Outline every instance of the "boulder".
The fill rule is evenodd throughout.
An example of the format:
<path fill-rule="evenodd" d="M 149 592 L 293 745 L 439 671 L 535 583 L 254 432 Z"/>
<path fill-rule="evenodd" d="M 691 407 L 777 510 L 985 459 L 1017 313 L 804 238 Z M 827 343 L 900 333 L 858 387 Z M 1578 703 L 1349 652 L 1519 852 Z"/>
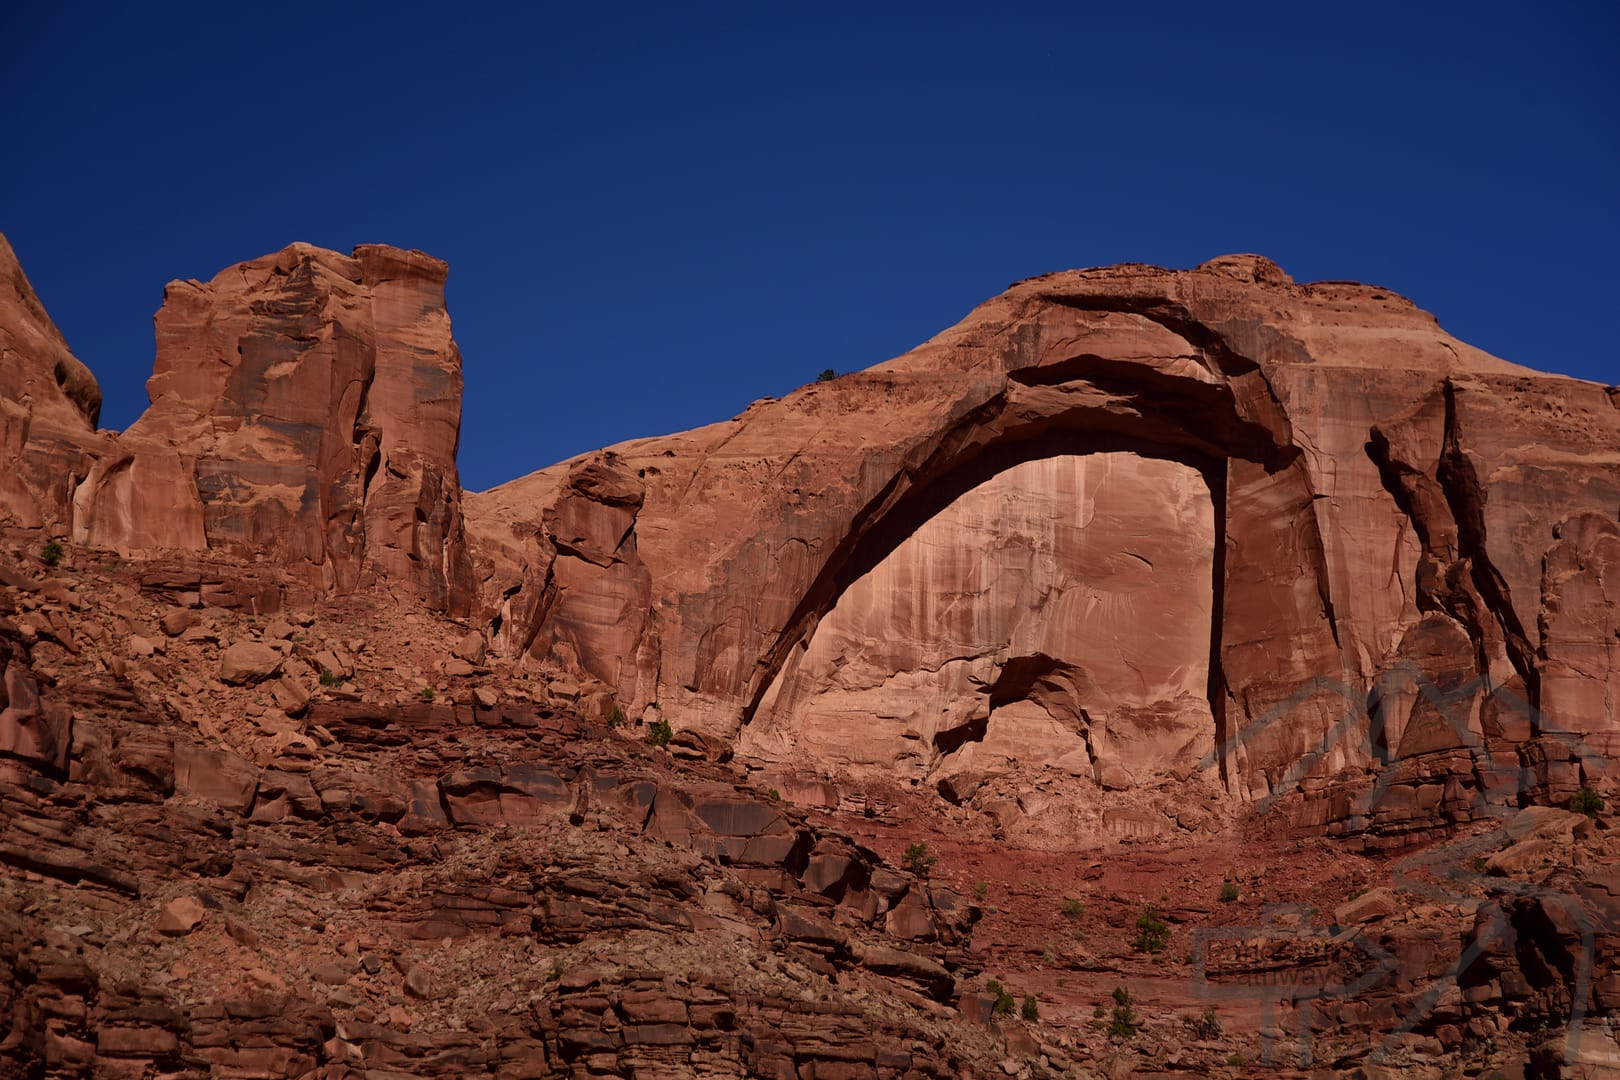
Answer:
<path fill-rule="evenodd" d="M 242 641 L 229 646 L 221 656 L 220 677 L 224 682 L 233 685 L 248 685 L 259 682 L 276 673 L 283 663 L 283 655 L 268 645 L 252 641 Z"/>
<path fill-rule="evenodd" d="M 195 896 L 182 896 L 168 902 L 160 909 L 156 922 L 156 927 L 160 933 L 169 936 L 184 936 L 192 932 L 204 919 L 206 912 L 204 905 Z"/>
<path fill-rule="evenodd" d="M 272 688 L 272 695 L 277 705 L 289 716 L 296 716 L 302 713 L 308 706 L 311 696 L 310 690 L 299 681 L 285 676 L 276 681 Z"/>
<path fill-rule="evenodd" d="M 482 664 L 485 658 L 485 641 L 483 635 L 476 631 L 470 631 L 461 638 L 452 649 L 452 655 L 474 666 Z"/>
<path fill-rule="evenodd" d="M 1400 911 L 1404 906 L 1395 892 L 1387 887 L 1377 887 L 1336 907 L 1333 912 L 1335 925 L 1346 926 L 1360 925 L 1383 919 Z"/>
<path fill-rule="evenodd" d="M 170 637 L 179 637 L 198 623 L 199 616 L 195 611 L 185 608 L 178 607 L 167 610 L 159 620 L 164 633 Z"/>

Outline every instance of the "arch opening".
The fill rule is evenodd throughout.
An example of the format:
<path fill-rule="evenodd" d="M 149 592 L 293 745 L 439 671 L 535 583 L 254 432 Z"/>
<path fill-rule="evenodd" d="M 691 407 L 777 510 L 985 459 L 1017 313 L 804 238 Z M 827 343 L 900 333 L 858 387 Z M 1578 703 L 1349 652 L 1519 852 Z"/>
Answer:
<path fill-rule="evenodd" d="M 1054 766 L 1111 786 L 1198 760 L 1217 741 L 1224 464 L 1118 438 L 1098 440 L 1050 431 L 1041 437 L 995 448 L 894 507 L 849 557 L 831 594 L 762 685 L 738 753 L 768 760 L 814 760 L 848 770 L 930 781 L 1012 765 Z"/>

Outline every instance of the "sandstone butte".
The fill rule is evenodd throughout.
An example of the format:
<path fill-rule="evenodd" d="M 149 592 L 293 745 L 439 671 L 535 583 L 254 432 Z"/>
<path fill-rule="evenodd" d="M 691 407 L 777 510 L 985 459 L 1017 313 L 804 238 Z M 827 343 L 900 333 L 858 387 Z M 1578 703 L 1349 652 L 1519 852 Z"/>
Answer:
<path fill-rule="evenodd" d="M 475 494 L 456 475 L 463 379 L 437 258 L 377 244 L 343 255 L 301 244 L 164 291 L 148 410 L 124 433 L 97 429 L 100 397 L 0 236 L 0 528 L 0 640 L 8 657 L 0 724 L 0 1075 L 704 1075 L 859 1076 L 1217 1074 L 1602 1076 L 1620 1069 L 1610 1018 L 1620 1006 L 1620 849 L 1609 808 L 1620 784 L 1620 389 L 1526 369 L 1453 339 L 1412 302 L 1371 285 L 1295 282 L 1264 257 L 1229 255 L 1185 272 L 1128 264 L 1021 281 L 913 351 L 690 432 L 620 443 Z M 1029 1001 L 1030 1016 L 998 1012 L 990 975 Z"/>

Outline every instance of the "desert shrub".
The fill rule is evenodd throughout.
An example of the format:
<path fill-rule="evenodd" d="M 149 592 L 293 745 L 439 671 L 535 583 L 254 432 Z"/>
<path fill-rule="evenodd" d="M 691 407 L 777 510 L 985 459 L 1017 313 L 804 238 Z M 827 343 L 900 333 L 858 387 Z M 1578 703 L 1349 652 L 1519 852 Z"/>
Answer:
<path fill-rule="evenodd" d="M 837 372 L 833 369 L 829 368 L 823 370 L 817 377 L 817 383 L 825 383 L 833 381 L 838 377 Z"/>
<path fill-rule="evenodd" d="M 319 678 L 320 685 L 327 687 L 336 687 L 341 685 L 344 681 L 341 675 L 327 668 L 322 668 Z"/>
<path fill-rule="evenodd" d="M 1039 1018 L 1038 1002 L 1033 995 L 1026 995 L 1022 1001 L 1021 1010 L 1022 1019 L 1029 1022 L 1037 1022 Z"/>
<path fill-rule="evenodd" d="M 780 801 L 782 797 L 777 788 L 768 788 L 766 792 L 767 797 L 773 801 Z"/>
<path fill-rule="evenodd" d="M 607 714 L 606 723 L 610 728 L 619 728 L 625 721 L 625 715 L 622 709 L 618 704 L 614 704 Z"/>
<path fill-rule="evenodd" d="M 1571 798 L 1570 807 L 1572 811 L 1584 814 L 1590 817 L 1596 817 L 1597 813 L 1603 809 L 1604 801 L 1596 791 L 1588 786 L 1584 786 Z"/>
<path fill-rule="evenodd" d="M 50 540 L 41 548 L 40 559 L 46 566 L 54 568 L 59 564 L 65 553 L 61 544 L 55 540 Z"/>
<path fill-rule="evenodd" d="M 669 722 L 664 719 L 658 719 L 648 725 L 646 738 L 648 743 L 655 747 L 667 747 L 673 736 L 673 730 Z"/>
<path fill-rule="evenodd" d="M 921 878 L 927 878 L 937 859 L 929 853 L 926 843 L 917 842 L 911 844 L 906 848 L 902 857 L 902 863 L 903 867 Z"/>
<path fill-rule="evenodd" d="M 1226 881 L 1221 884 L 1219 895 L 1219 900 L 1224 903 L 1229 903 L 1234 902 L 1240 898 L 1240 891 L 1239 886 L 1234 882 L 1230 881 Z"/>
<path fill-rule="evenodd" d="M 1156 953 L 1164 949 L 1169 942 L 1170 932 L 1168 924 L 1164 922 L 1155 906 L 1146 904 L 1135 925 L 1138 932 L 1132 946 L 1139 951 L 1150 953 Z"/>
<path fill-rule="evenodd" d="M 987 881 L 980 880 L 975 883 L 973 891 L 975 899 L 981 902 L 986 899 L 989 885 Z"/>
<path fill-rule="evenodd" d="M 986 991 L 994 1000 L 992 1004 L 992 1014 L 1011 1014 L 1016 1006 L 1016 1001 L 1012 994 L 1008 992 L 999 980 L 992 978 L 986 982 Z"/>
<path fill-rule="evenodd" d="M 1206 1040 L 1213 1040 L 1221 1038 L 1223 1034 L 1223 1029 L 1213 1009 L 1207 1009 L 1199 1016 L 1187 1016 L 1183 1018 L 1183 1023 L 1195 1038 Z"/>
<path fill-rule="evenodd" d="M 1112 994 L 1114 1005 L 1108 1031 L 1111 1038 L 1128 1039 L 1135 1037 L 1140 1026 L 1140 1019 L 1134 1010 L 1130 993 L 1123 987 L 1116 987 Z"/>
<path fill-rule="evenodd" d="M 423 687 L 419 696 L 421 701 L 426 704 L 434 702 L 435 696 L 435 690 L 431 687 Z"/>
<path fill-rule="evenodd" d="M 1060 911 L 1066 918 L 1077 919 L 1082 915 L 1084 905 L 1080 899 L 1072 897 L 1065 897 L 1061 904 Z"/>

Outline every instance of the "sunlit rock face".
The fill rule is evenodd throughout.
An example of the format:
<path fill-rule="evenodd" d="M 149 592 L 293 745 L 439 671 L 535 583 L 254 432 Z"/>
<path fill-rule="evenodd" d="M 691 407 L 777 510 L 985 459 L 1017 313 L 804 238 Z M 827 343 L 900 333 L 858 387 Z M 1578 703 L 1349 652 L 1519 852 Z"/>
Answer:
<path fill-rule="evenodd" d="M 1378 287 L 1339 282 L 1299 284 L 1258 256 L 1227 256 L 1186 272 L 1131 265 L 1049 275 L 1019 283 L 923 345 L 887 363 L 758 403 L 724 424 L 618 445 L 468 498 L 468 531 L 479 554 L 481 612 L 495 649 L 586 672 L 609 685 L 632 718 L 667 717 L 692 753 L 913 780 L 1012 823 L 1049 796 L 1136 814 L 1127 832 L 1198 826 L 1182 805 L 1204 784 L 1300 828 L 1380 834 L 1391 845 L 1442 822 L 1470 821 L 1490 800 L 1566 799 L 1603 769 L 1616 737 L 1613 560 L 1620 492 L 1620 390 L 1522 369 L 1450 337 L 1419 307 Z M 582 547 L 573 521 L 602 520 Z M 580 482 L 594 469 L 621 478 L 611 485 Z"/>
<path fill-rule="evenodd" d="M 1009 764 L 1062 763 L 1099 780 L 1104 766 L 1134 776 L 1198 760 L 1212 747 L 1213 723 L 1207 699 L 1215 528 L 1211 497 L 1200 473 L 1185 464 L 1122 452 L 1049 457 L 1017 464 L 964 494 L 906 538 L 841 596 L 773 685 L 738 748 L 746 756 L 787 762 L 801 756 L 912 777 Z"/>
<path fill-rule="evenodd" d="M 10 467 L 0 470 L 0 522 L 28 527 L 47 525 L 59 530 L 67 517 L 73 484 L 89 467 L 95 453 L 105 450 L 106 438 L 95 431 L 101 407 L 100 387 L 88 368 L 75 357 L 39 299 L 5 236 L 0 234 L 0 446 Z"/>
<path fill-rule="evenodd" d="M 73 540 L 126 553 L 167 549 L 211 550 L 269 555 L 324 591 L 349 592 L 365 580 L 387 579 L 409 586 L 437 609 L 461 613 L 470 602 L 471 569 L 464 543 L 456 465 L 462 387 L 461 364 L 443 297 L 448 265 L 423 253 L 363 244 L 350 256 L 296 243 L 280 252 L 228 268 L 210 281 L 172 281 L 156 318 L 157 360 L 148 388 L 153 404 L 97 461 L 73 493 Z"/>

